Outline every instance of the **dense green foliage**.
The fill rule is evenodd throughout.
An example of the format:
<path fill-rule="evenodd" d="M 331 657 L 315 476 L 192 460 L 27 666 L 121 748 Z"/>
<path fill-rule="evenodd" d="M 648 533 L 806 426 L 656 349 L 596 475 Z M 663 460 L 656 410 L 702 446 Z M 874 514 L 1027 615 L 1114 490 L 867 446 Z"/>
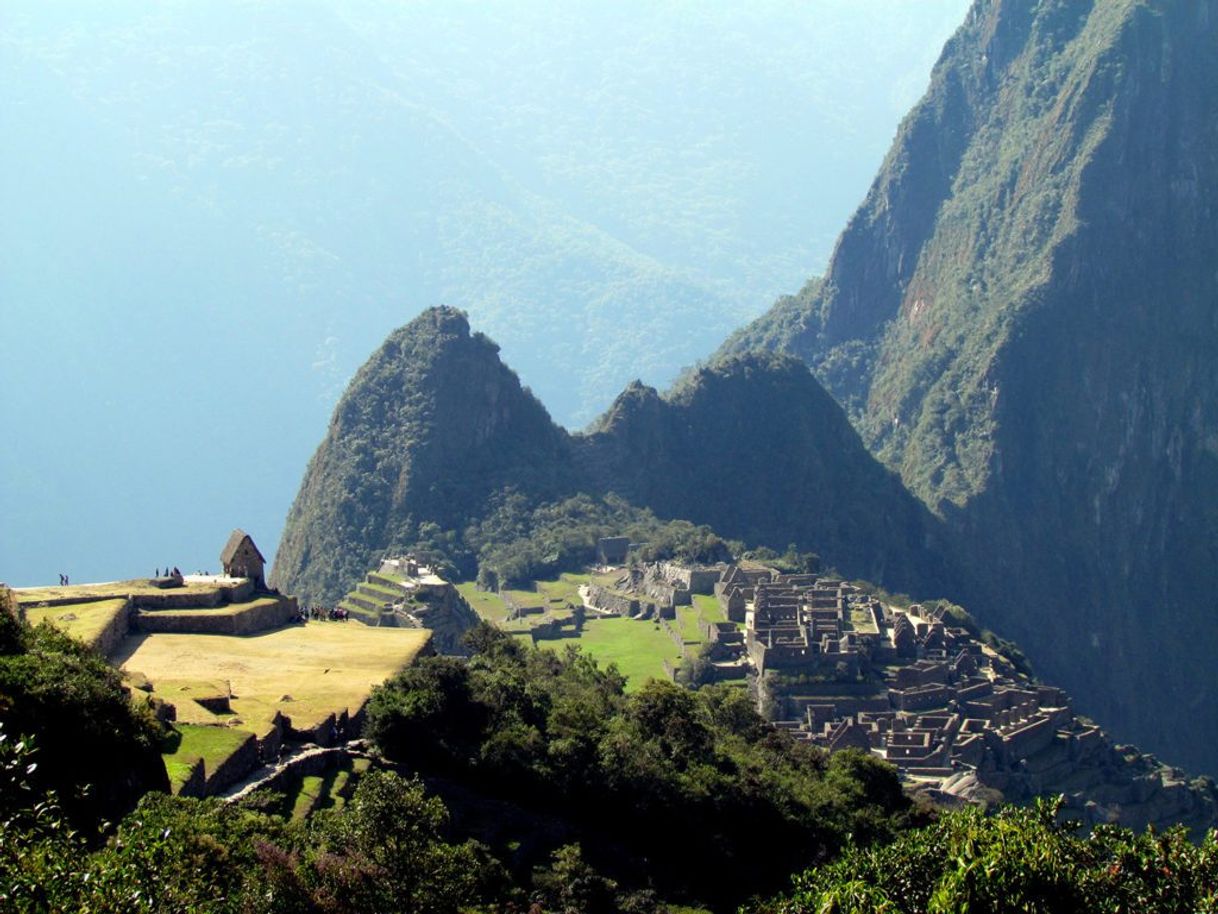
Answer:
<path fill-rule="evenodd" d="M 627 697 L 622 677 L 573 649 L 562 654 L 526 648 L 485 624 L 472 633 L 473 659 L 424 658 L 375 692 L 369 706 L 368 735 L 391 758 L 429 774 L 459 780 L 470 789 L 568 820 L 576 832 L 596 839 L 584 845 L 591 861 L 617 879 L 638 881 L 645 871 L 657 889 L 715 904 L 716 908 L 775 886 L 802 861 L 827 858 L 849 839 L 864 844 L 892 837 L 911 812 L 891 769 L 864 755 L 847 751 L 833 756 L 791 739 L 763 722 L 745 691 L 728 686 L 709 686 L 694 692 L 657 680 Z"/>
<path fill-rule="evenodd" d="M 11 739 L 33 739 L 41 749 L 30 775 L 31 789 L 56 792 L 66 818 L 80 830 L 93 831 L 99 819 L 115 820 L 131 808 L 146 790 L 168 788 L 159 750 L 162 729 L 145 703 L 133 703 L 117 672 L 90 648 L 46 624 L 31 628 L 0 607 L 0 724 Z"/>
<path fill-rule="evenodd" d="M 50 715 L 38 728 L 47 745 L 0 720 L 0 909 L 24 914 L 131 912 L 138 914 L 367 914 L 394 911 L 666 914 L 669 900 L 693 901 L 720 912 L 782 885 L 784 873 L 812 863 L 788 896 L 752 906 L 758 914 L 955 911 L 1068 912 L 1217 912 L 1218 833 L 1193 846 L 1181 831 L 1137 835 L 1105 825 L 1083 838 L 1055 821 L 1056 808 L 1006 809 L 989 818 L 976 809 L 947 814 L 912 832 L 917 818 L 889 767 L 853 750 L 829 756 L 774 730 L 760 719 L 745 691 L 722 685 L 689 691 L 658 680 L 626 697 L 621 676 L 570 649 L 562 655 L 525 648 L 487 624 L 471 632 L 472 659 L 429 657 L 377 690 L 368 721 L 373 738 L 406 769 L 413 769 L 446 797 L 435 796 L 419 777 L 377 767 L 362 776 L 346 805 L 320 811 L 305 823 L 260 811 L 278 805 L 269 796 L 236 805 L 149 793 L 112 829 L 100 820 L 101 811 L 55 789 L 76 785 L 53 772 L 65 751 L 57 724 L 69 721 L 96 752 L 95 735 L 82 720 L 86 711 L 106 720 L 121 739 L 137 743 L 149 735 L 149 721 L 111 705 L 114 675 L 58 641 L 0 611 L 0 631 L 9 652 L 65 676 L 66 690 L 49 704 L 44 675 L 32 695 Z M 478 811 L 490 811 L 490 842 L 476 841 Z"/>
<path fill-rule="evenodd" d="M 944 914 L 951 912 L 982 911 L 1000 914 L 1210 914 L 1218 910 L 1218 832 L 1211 832 L 1199 846 L 1189 842 L 1182 829 L 1163 833 L 1149 831 L 1139 835 L 1113 826 L 1098 826 L 1089 836 L 1078 835 L 1072 825 L 1058 822 L 1056 804 L 1042 802 L 1031 808 L 1009 807 L 990 817 L 974 807 L 942 816 L 934 825 L 908 833 L 885 847 L 852 848 L 836 863 L 798 875 L 790 896 L 753 907 L 754 914 Z"/>
<path fill-rule="evenodd" d="M 356 914 L 386 911 L 456 912 L 498 890 L 501 873 L 475 843 L 449 843 L 441 836 L 448 816 L 441 801 L 426 795 L 421 783 L 378 771 L 363 778 L 344 812 L 319 815 L 306 826 L 213 800 L 203 801 L 150 793 L 121 824 L 106 846 L 93 851 L 65 824 L 55 800 L 29 792 L 25 807 L 3 820 L 4 840 L 0 842 L 0 908 L 17 912 L 131 912 L 135 914 Z M 9 764 L 24 766 L 29 756 L 0 744 L 0 780 Z"/>
<path fill-rule="evenodd" d="M 651 561 L 674 558 L 703 564 L 729 560 L 741 551 L 740 543 L 722 541 L 708 526 L 698 526 L 683 520 L 661 521 L 649 510 L 637 508 L 612 493 L 602 498 L 580 495 L 531 509 L 529 500 L 520 492 L 510 491 L 496 499 L 490 515 L 466 532 L 465 542 L 477 553 L 478 582 L 486 586 L 515 587 L 568 570 L 580 569 L 596 561 L 596 543 L 603 536 L 625 536 L 640 547 L 634 551 L 638 560 Z"/>

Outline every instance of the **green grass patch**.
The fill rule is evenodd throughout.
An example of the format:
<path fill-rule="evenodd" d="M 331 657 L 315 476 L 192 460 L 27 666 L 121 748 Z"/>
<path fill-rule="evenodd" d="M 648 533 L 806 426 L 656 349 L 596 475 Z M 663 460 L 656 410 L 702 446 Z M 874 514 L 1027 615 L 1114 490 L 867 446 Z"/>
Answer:
<path fill-rule="evenodd" d="M 530 607 L 544 607 L 546 601 L 545 597 L 541 591 L 535 591 L 516 589 L 507 589 L 500 592 L 501 597 L 507 606 L 515 605 L 523 608 Z"/>
<path fill-rule="evenodd" d="M 692 597 L 693 605 L 698 611 L 702 620 L 709 623 L 724 622 L 728 620 L 718 599 L 714 595 L 694 594 Z"/>
<path fill-rule="evenodd" d="M 477 586 L 476 582 L 471 581 L 456 585 L 459 593 L 471 606 L 481 619 L 497 624 L 506 622 L 508 609 L 501 597 L 497 594 L 481 590 Z"/>
<path fill-rule="evenodd" d="M 252 735 L 249 731 L 236 728 L 179 724 L 176 728 L 176 734 L 171 739 L 169 751 L 162 753 L 172 783 L 176 774 L 182 779 L 177 785 L 179 789 L 194 762 L 202 761 L 207 778 L 243 745 Z"/>
<path fill-rule="evenodd" d="M 682 657 L 671 637 L 652 621 L 638 621 L 619 617 L 589 619 L 578 642 L 582 650 L 594 657 L 603 665 L 615 663 L 622 674 L 627 677 L 626 691 L 638 690 L 649 678 L 665 679 L 664 660 L 677 664 Z"/>
<path fill-rule="evenodd" d="M 361 583 L 353 592 L 371 597 L 380 598 L 393 603 L 406 597 L 406 592 L 398 587 L 397 589 L 373 583 Z"/>
<path fill-rule="evenodd" d="M 357 778 L 350 769 L 343 767 L 336 772 L 328 791 L 328 796 L 330 803 L 334 808 L 339 809 L 345 806 L 349 790 L 353 789 L 354 783 Z"/>
<path fill-rule="evenodd" d="M 700 610 L 694 606 L 680 606 L 675 608 L 677 616 L 676 624 L 684 641 L 688 644 L 694 644 L 701 643 L 704 639 L 701 627 L 703 620 Z"/>
<path fill-rule="evenodd" d="M 198 759 L 187 762 L 177 761 L 165 756 L 165 766 L 169 781 L 171 794 L 177 795 L 193 774 L 196 766 L 200 763 Z"/>
<path fill-rule="evenodd" d="M 317 809 L 325 788 L 325 779 L 320 776 L 309 775 L 303 777 L 293 805 L 291 818 L 296 821 L 303 821 Z"/>

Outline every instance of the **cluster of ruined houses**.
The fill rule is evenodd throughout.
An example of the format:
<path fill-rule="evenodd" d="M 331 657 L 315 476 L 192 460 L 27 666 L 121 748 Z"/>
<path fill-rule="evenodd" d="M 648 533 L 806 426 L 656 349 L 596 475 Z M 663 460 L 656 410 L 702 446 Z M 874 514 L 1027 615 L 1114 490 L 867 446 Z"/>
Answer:
<path fill-rule="evenodd" d="M 887 605 L 844 582 L 735 566 L 725 572 L 714 588 L 729 619 L 745 621 L 744 643 L 750 664 L 760 675 L 768 671 L 779 725 L 830 750 L 853 746 L 880 755 L 911 776 L 942 777 L 962 769 L 1005 770 L 1056 744 L 1067 760 L 1079 761 L 1104 746 L 1102 730 L 1076 718 L 1062 689 L 1028 683 L 1007 660 L 944 617 L 943 608 L 915 604 L 906 609 Z"/>
<path fill-rule="evenodd" d="M 693 568 L 670 562 L 629 567 L 617 593 L 603 595 L 621 614 L 669 618 L 696 593 L 714 593 L 728 621 L 706 624 L 707 656 L 722 679 L 753 673 L 778 725 L 794 735 L 830 749 L 855 747 L 885 758 L 910 777 L 940 778 L 961 770 L 1010 771 L 1029 757 L 1053 748 L 1061 763 L 1076 765 L 1108 745 L 1100 728 L 1076 718 L 1062 689 L 1033 684 L 1000 655 L 944 616 L 941 607 L 914 605 L 904 609 L 885 604 L 847 583 L 810 574 L 783 574 L 766 567 L 735 564 Z"/>

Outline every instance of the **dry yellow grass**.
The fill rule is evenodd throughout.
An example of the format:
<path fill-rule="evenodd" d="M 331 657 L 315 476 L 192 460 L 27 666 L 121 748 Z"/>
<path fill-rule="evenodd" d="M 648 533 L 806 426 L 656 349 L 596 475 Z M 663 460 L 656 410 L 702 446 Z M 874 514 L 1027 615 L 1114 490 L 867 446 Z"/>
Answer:
<path fill-rule="evenodd" d="M 378 628 L 338 623 L 312 623 L 249 636 L 156 633 L 131 636 L 122 643 L 113 660 L 123 669 L 145 673 L 156 691 L 159 681 L 203 680 L 228 682 L 233 696 L 231 706 L 242 725 L 258 733 L 278 712 L 291 719 L 296 729 L 310 729 L 332 714 L 356 712 L 365 702 L 372 688 L 410 663 L 424 647 L 430 635 L 426 630 Z"/>
<path fill-rule="evenodd" d="M 14 593 L 21 605 L 28 607 L 39 602 L 68 599 L 91 600 L 132 596 L 146 596 L 190 594 L 202 597 L 213 594 L 220 588 L 215 584 L 189 583 L 167 590 L 157 588 L 145 578 L 105 583 L 92 583 L 62 587 L 54 586 L 14 589 Z"/>
<path fill-rule="evenodd" d="M 30 607 L 25 610 L 27 621 L 34 626 L 45 620 L 69 635 L 92 646 L 97 638 L 111 621 L 121 612 L 126 611 L 126 599 L 110 599 L 93 602 L 70 604 L 52 607 Z"/>

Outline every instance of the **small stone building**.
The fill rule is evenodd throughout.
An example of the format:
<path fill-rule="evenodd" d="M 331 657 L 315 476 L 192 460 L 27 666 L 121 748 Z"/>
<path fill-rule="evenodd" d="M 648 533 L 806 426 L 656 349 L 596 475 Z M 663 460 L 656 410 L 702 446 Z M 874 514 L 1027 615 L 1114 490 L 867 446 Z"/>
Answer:
<path fill-rule="evenodd" d="M 603 565 L 619 565 L 625 562 L 629 553 L 630 541 L 628 537 L 620 536 L 602 537 L 597 541 L 597 554 L 598 562 Z"/>
<path fill-rule="evenodd" d="M 231 577 L 242 577 L 249 578 L 257 589 L 266 590 L 264 574 L 265 560 L 250 536 L 240 529 L 235 529 L 230 536 L 221 553 L 220 560 L 225 574 Z"/>

